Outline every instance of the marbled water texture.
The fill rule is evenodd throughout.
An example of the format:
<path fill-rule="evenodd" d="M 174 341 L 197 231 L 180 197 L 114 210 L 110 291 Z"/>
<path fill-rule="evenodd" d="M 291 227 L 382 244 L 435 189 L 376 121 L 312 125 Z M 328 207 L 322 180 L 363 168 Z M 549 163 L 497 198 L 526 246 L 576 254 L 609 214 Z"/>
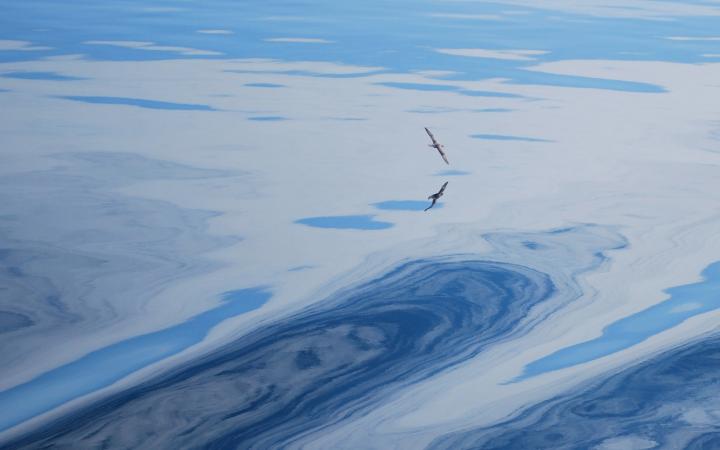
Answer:
<path fill-rule="evenodd" d="M 405 264 L 376 281 L 323 301 L 320 305 L 280 323 L 268 326 L 248 335 L 226 347 L 156 381 L 147 383 L 101 402 L 87 410 L 63 419 L 53 426 L 8 448 L 54 445 L 65 446 L 132 448 L 142 445 L 155 448 L 277 448 L 297 437 L 367 409 L 390 393 L 475 356 L 487 346 L 510 335 L 530 309 L 553 295 L 554 287 L 547 275 L 517 265 L 478 260 L 450 262 L 421 261 Z"/>
<path fill-rule="evenodd" d="M 81 396 L 106 387 L 128 375 L 153 363 L 176 354 L 189 347 L 200 342 L 206 337 L 210 330 L 224 320 L 260 308 L 270 297 L 269 293 L 261 289 L 246 289 L 225 293 L 221 306 L 198 315 L 182 323 L 162 330 L 128 339 L 90 353 L 73 362 L 50 371 L 28 382 L 4 391 L 0 392 L 0 404 L 5 410 L 0 419 L 0 430 L 7 429 Z M 16 325 L 21 316 L 17 315 Z"/>
<path fill-rule="evenodd" d="M 528 364 L 522 376 L 517 379 L 522 379 L 590 361 L 619 352 L 640 343 L 697 315 L 720 308 L 720 263 L 714 263 L 703 271 L 704 280 L 700 282 L 668 289 L 669 299 L 644 310 L 621 319 L 607 326 L 600 337 L 568 347 Z"/>
<path fill-rule="evenodd" d="M 667 449 L 708 450 L 720 448 L 720 406 L 717 400 L 717 393 L 720 388 L 720 336 L 715 335 L 659 355 L 567 394 L 553 398 L 527 410 L 514 419 L 489 427 L 455 433 L 435 440 L 429 448 L 436 449 L 467 449 L 500 450 L 529 449 L 546 450 L 595 449 L 601 450 L 662 448 Z"/>
<path fill-rule="evenodd" d="M 688 330 L 717 311 L 720 271 L 716 233 L 717 130 L 715 97 L 720 11 L 708 1 L 592 2 L 438 2 L 433 0 L 264 2 L 253 0 L 75 2 L 0 0 L 0 90 L 4 101 L 0 153 L 0 448 L 147 448 L 534 449 L 719 448 L 720 337 L 707 324 Z M 426 150 L 426 125 L 447 145 L 451 167 Z M 426 196 L 448 176 L 453 186 L 429 213 Z"/>
<path fill-rule="evenodd" d="M 24 362 L 29 351 L 49 359 L 56 354 L 78 352 L 72 346 L 47 344 L 46 338 L 53 342 L 71 342 L 79 336 L 100 334 L 106 321 L 158 293 L 152 284 L 196 276 L 216 269 L 218 264 L 198 257 L 201 253 L 237 242 L 237 237 L 212 237 L 205 234 L 206 220 L 216 214 L 211 211 L 182 209 L 163 201 L 138 199 L 115 191 L 134 182 L 161 179 L 186 181 L 223 178 L 242 175 L 215 170 L 203 170 L 165 161 L 152 160 L 137 154 L 109 153 L 68 153 L 55 155 L 56 167 L 0 177 L 0 200 L 8 214 L 0 216 L 0 228 L 4 231 L 0 243 L 0 281 L 3 285 L 0 300 L 0 335 L 12 333 L 13 339 L 0 339 L 0 352 L 6 365 L 17 366 Z M 46 373 L 44 381 L 19 396 L 21 401 L 14 396 L 29 386 L 1 391 L 0 422 L 4 428 L 84 393 L 91 392 L 151 362 L 176 352 L 202 339 L 202 322 L 222 320 L 222 315 L 211 311 L 198 319 L 194 332 L 166 340 L 154 353 L 137 352 L 143 338 L 128 346 L 108 347 L 107 354 L 95 353 L 64 367 Z M 124 353 L 123 363 L 108 363 Z M 100 365 L 89 371 L 88 360 Z"/>
<path fill-rule="evenodd" d="M 530 234 L 495 234 L 484 236 L 500 253 L 522 254 L 530 266 L 490 259 L 469 259 L 459 256 L 407 262 L 374 280 L 345 289 L 291 317 L 266 325 L 210 354 L 149 381 L 59 419 L 27 437 L 11 443 L 7 448 L 28 448 L 54 446 L 133 448 L 142 445 L 158 448 L 279 448 L 310 439 L 325 428 L 357 418 L 407 387 L 433 377 L 477 356 L 489 347 L 526 334 L 539 319 L 538 310 L 548 315 L 580 292 L 574 281 L 575 275 L 598 267 L 606 261 L 603 251 L 624 246 L 623 238 L 596 227 L 587 226 Z M 569 265 L 551 276 L 530 267 L 563 254 Z"/>

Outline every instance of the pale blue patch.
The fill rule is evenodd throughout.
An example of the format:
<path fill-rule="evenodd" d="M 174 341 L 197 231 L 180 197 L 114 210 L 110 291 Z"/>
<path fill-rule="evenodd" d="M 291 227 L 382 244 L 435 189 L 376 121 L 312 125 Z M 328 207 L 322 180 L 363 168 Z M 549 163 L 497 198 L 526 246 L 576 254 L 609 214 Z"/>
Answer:
<path fill-rule="evenodd" d="M 544 139 L 527 137 L 519 136 L 501 135 L 491 134 L 474 134 L 469 137 L 476 139 L 486 140 L 505 141 L 513 141 L 536 142 L 552 142 L 554 141 Z"/>
<path fill-rule="evenodd" d="M 436 176 L 464 176 L 469 175 L 472 173 L 471 172 L 459 170 L 450 169 L 448 170 L 440 171 L 434 174 Z"/>
<path fill-rule="evenodd" d="M 19 71 L 17 72 L 9 72 L 1 74 L 0 75 L 5 78 L 23 79 L 30 80 L 41 80 L 64 81 L 76 81 L 83 80 L 87 79 L 78 77 L 64 75 L 53 72 L 27 72 Z"/>
<path fill-rule="evenodd" d="M 301 219 L 294 222 L 296 223 L 318 228 L 352 229 L 361 230 L 380 230 L 394 227 L 393 223 L 374 220 L 375 215 L 348 215 L 344 216 L 330 216 L 312 217 Z"/>
<path fill-rule="evenodd" d="M 409 200 L 390 200 L 377 203 L 371 205 L 378 209 L 385 210 L 412 211 L 423 211 L 430 206 L 431 202 L 430 200 L 425 201 Z M 435 208 L 443 207 L 441 202 L 437 202 L 434 207 Z"/>
<path fill-rule="evenodd" d="M 177 103 L 144 99 L 121 97 L 97 96 L 59 96 L 58 98 L 87 103 L 100 104 L 122 105 L 133 106 L 150 109 L 175 110 L 210 111 L 216 110 L 210 105 Z"/>
<path fill-rule="evenodd" d="M 200 314 L 180 324 L 155 332 L 131 338 L 103 348 L 88 354 L 75 361 L 47 372 L 25 383 L 0 392 L 0 432 L 81 396 L 106 387 L 134 372 L 153 363 L 174 355 L 203 340 L 209 331 L 224 320 L 259 308 L 270 299 L 271 295 L 263 287 L 226 292 L 222 297 L 222 305 Z"/>
<path fill-rule="evenodd" d="M 574 366 L 616 353 L 646 340 L 651 337 L 676 326 L 694 316 L 720 308 L 720 261 L 708 266 L 702 273 L 703 281 L 691 284 L 671 288 L 664 291 L 671 295 L 669 299 L 642 311 L 617 321 L 605 328 L 598 338 L 562 349 L 550 355 L 532 362 L 526 366 L 522 375 L 514 381 L 518 381 L 544 373 Z"/>

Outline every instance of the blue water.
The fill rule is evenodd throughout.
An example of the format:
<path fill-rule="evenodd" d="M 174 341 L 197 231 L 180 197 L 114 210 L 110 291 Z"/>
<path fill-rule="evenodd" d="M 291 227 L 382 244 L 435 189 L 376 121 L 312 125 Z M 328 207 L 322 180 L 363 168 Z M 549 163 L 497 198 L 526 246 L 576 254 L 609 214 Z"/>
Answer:
<path fill-rule="evenodd" d="M 717 421 L 718 402 L 717 395 L 720 385 L 720 336 L 716 335 L 660 354 L 646 361 L 590 383 L 529 408 L 511 419 L 492 426 L 467 429 L 438 438 L 428 448 L 435 450 L 473 449 L 492 450 L 625 449 L 663 449 L 714 450 L 720 448 L 720 434 Z M 616 442 L 630 437 L 636 441 Z"/>
<path fill-rule="evenodd" d="M 263 73 L 337 80 L 437 71 L 429 83 L 381 82 L 389 96 L 401 91 L 419 99 L 413 113 L 509 113 L 508 99 L 535 100 L 511 93 L 517 84 L 607 90 L 627 100 L 665 95 L 666 87 L 646 82 L 542 73 L 531 68 L 540 63 L 575 60 L 661 61 L 700 65 L 709 61 L 702 54 L 719 53 L 717 41 L 667 41 L 666 36 L 718 36 L 718 17 L 666 15 L 650 19 L 610 17 L 487 2 L 416 0 L 337 2 L 333 0 L 274 2 L 221 0 L 105 1 L 0 0 L 0 39 L 24 40 L 50 49 L 31 51 L 0 51 L 0 62 L 32 61 L 54 56 L 81 55 L 84 61 L 126 61 L 128 67 L 152 60 L 231 60 L 259 57 L 267 67 L 264 71 L 226 70 L 224 75 L 236 81 L 237 92 L 277 96 L 294 85 L 256 82 Z M 447 263 L 418 260 L 362 287 L 353 286 L 298 314 L 276 322 L 155 379 L 60 419 L 20 442 L 19 447 L 107 448 L 281 448 L 303 433 L 372 411 L 404 388 L 472 358 L 488 346 L 515 333 L 529 309 L 555 294 L 549 276 L 526 267 L 482 261 Z M 58 292 L 72 291 L 69 277 L 86 286 L 98 283 L 94 266 L 106 265 L 117 272 L 132 270 L 134 284 L 153 286 L 164 277 L 153 272 L 155 265 L 168 264 L 182 276 L 191 276 L 198 255 L 180 249 L 203 248 L 206 215 L 164 211 L 161 204 L 117 196 L 123 176 L 133 181 L 194 180 L 221 175 L 114 155 L 103 164 L 92 164 L 92 155 L 60 159 L 64 177 L 38 170 L 3 183 L 5 208 L 12 200 L 19 212 L 2 216 L 4 230 L 85 217 L 86 228 L 61 230 L 72 239 L 118 245 L 130 253 L 93 257 L 60 251 L 65 242 L 46 242 L 41 253 L 35 240 L 12 243 L 23 261 L 60 260 L 63 267 L 47 263 L 44 274 L 25 282 L 41 293 L 46 282 L 53 287 L 42 303 L 67 322 L 75 321 Z M 658 357 L 571 393 L 537 405 L 498 426 L 454 433 L 432 442 L 438 448 L 568 449 L 593 448 L 608 438 L 635 433 L 663 445 L 690 448 L 720 448 L 713 403 L 717 390 L 719 340 L 711 339 Z M 271 295 L 260 289 L 229 293 L 222 305 L 179 325 L 108 346 L 0 394 L 0 429 L 107 385 L 200 341 L 223 319 L 260 307 Z M 619 352 L 703 312 L 716 309 L 718 267 L 712 265 L 703 274 L 705 281 L 668 290 L 668 301 L 610 325 L 599 338 L 558 351 L 527 366 L 522 378 L 557 370 Z M 215 111 L 209 104 L 184 103 L 170 91 L 157 94 L 168 101 L 112 96 L 76 96 L 81 79 L 49 71 L 3 73 L 4 84 L 33 85 L 8 80 L 13 79 L 56 81 L 58 98 L 79 102 L 137 107 L 155 110 Z M 294 223 L 316 228 L 366 231 L 387 229 L 396 225 L 371 215 L 330 216 L 301 218 Z M 547 51 L 527 61 L 447 55 L 435 49 L 475 47 L 494 50 L 523 49 Z M 86 43 L 99 40 L 126 40 L 220 52 L 216 55 L 192 55 Z M 273 68 L 273 62 L 325 62 L 374 68 L 339 73 Z M 29 316 L 2 312 L 0 332 L 26 331 L 35 324 Z M 390 200 L 371 205 L 378 210 L 420 211 L 429 201 Z M 476 109 L 457 109 L 433 105 L 433 99 L 449 93 L 477 103 Z M 688 425 L 681 415 L 707 401 L 711 426 Z M 280 107 L 258 105 L 251 122 L 286 120 Z M 553 142 L 519 133 L 515 135 L 477 134 L 473 138 L 498 141 Z M 516 251 L 543 256 L 546 244 L 532 240 L 521 240 Z M 462 81 L 504 80 L 498 90 L 472 90 Z M 348 110 L 323 120 L 361 121 L 372 112 Z M 323 38 L 332 44 L 267 42 L 278 37 Z M 0 283 L 24 273 L 12 266 L 0 274 Z M 302 265 L 279 271 L 290 278 L 314 266 Z M 439 171 L 434 176 L 470 176 L 463 168 Z M 213 35 L 196 32 L 205 29 L 230 29 L 234 35 Z M 487 115 L 468 115 L 481 131 Z M 494 19 L 461 18 L 462 14 L 498 16 Z M 320 94 L 317 105 L 336 100 Z M 127 82 L 143 83 L 128 70 Z M 109 142 L 109 148 L 124 148 L 123 142 Z M 328 261 L 306 258 L 321 267 Z M 24 213 L 33 219 L 14 223 Z M 627 14 L 633 5 L 616 8 Z M 338 234 L 352 240 L 354 233 Z"/>
<path fill-rule="evenodd" d="M 210 105 L 178 103 L 145 99 L 120 97 L 98 96 L 60 96 L 59 98 L 81 102 L 97 104 L 123 105 L 134 106 L 151 109 L 174 110 L 207 111 L 215 111 Z"/>
<path fill-rule="evenodd" d="M 385 210 L 412 211 L 424 211 L 431 203 L 429 200 L 425 201 L 407 200 L 390 200 L 372 204 L 372 205 L 378 209 Z M 437 201 L 433 208 L 437 208 L 442 207 L 442 203 Z"/>
<path fill-rule="evenodd" d="M 379 221 L 375 220 L 373 215 L 349 215 L 345 216 L 332 216 L 310 217 L 298 220 L 295 223 L 301 224 L 313 227 L 320 228 L 351 229 L 358 230 L 380 230 L 393 227 L 394 223 Z"/>
<path fill-rule="evenodd" d="M 180 324 L 155 332 L 131 338 L 92 352 L 77 360 L 47 372 L 25 383 L 4 391 L 0 392 L 0 431 L 6 429 L 78 397 L 101 389 L 146 366 L 179 353 L 189 347 L 202 341 L 211 329 L 226 319 L 257 309 L 267 302 L 271 296 L 265 289 L 256 288 L 228 292 L 223 295 L 223 302 L 220 306 L 198 315 Z"/>
<path fill-rule="evenodd" d="M 513 141 L 536 142 L 553 142 L 549 140 L 537 138 L 518 136 L 503 135 L 491 134 L 474 134 L 469 137 L 476 139 L 485 140 L 508 141 Z"/>
<path fill-rule="evenodd" d="M 84 78 L 69 76 L 60 74 L 53 72 L 31 72 L 8 72 L 0 74 L 1 77 L 18 79 L 37 80 L 67 81 L 75 81 L 84 80 Z"/>
<path fill-rule="evenodd" d="M 662 37 L 679 35 L 712 36 L 717 35 L 717 23 L 713 16 L 688 16 L 678 20 L 644 20 L 640 18 L 607 18 L 527 7 L 520 8 L 523 14 L 505 14 L 515 8 L 498 3 L 412 1 L 380 2 L 376 0 L 339 7 L 329 0 L 317 0 L 301 5 L 252 2 L 243 8 L 223 0 L 209 0 L 200 8 L 181 1 L 165 1 L 162 6 L 179 8 L 175 11 L 153 12 L 143 2 L 105 2 L 101 3 L 3 0 L 3 13 L 0 17 L 0 39 L 26 40 L 37 46 L 49 46 L 53 49 L 37 51 L 0 51 L 0 61 L 16 61 L 68 54 L 83 54 L 92 59 L 134 60 L 171 59 L 180 57 L 176 51 L 151 51 L 121 47 L 84 44 L 93 40 L 122 40 L 154 42 L 158 45 L 178 46 L 221 52 L 217 55 L 180 56 L 187 59 L 264 58 L 297 61 L 325 61 L 384 68 L 388 71 L 404 73 L 422 70 L 451 71 L 444 79 L 504 78 L 513 83 L 550 85 L 647 93 L 663 92 L 664 87 L 623 80 L 608 80 L 543 73 L 525 69 L 537 62 L 577 59 L 601 59 L 686 62 L 695 63 L 708 61 L 701 54 L 717 52 L 716 43 L 709 41 L 671 41 Z M 543 50 L 548 52 L 531 61 L 465 57 L 437 53 L 437 48 L 465 48 L 469 46 L 500 50 L 508 48 Z M 335 42 L 329 45 L 267 42 L 273 37 L 320 37 Z M 495 15 L 501 20 L 466 20 L 433 15 L 438 13 Z M 235 35 L 210 35 L 195 32 L 205 28 L 220 28 L 234 31 Z M 267 20 L 268 17 L 290 17 L 298 20 Z"/>
<path fill-rule="evenodd" d="M 68 445 L 74 448 L 95 448 L 124 439 L 124 448 L 285 448 L 292 437 L 329 423 L 339 411 L 362 413 L 383 402 L 390 393 L 466 361 L 494 342 L 513 333 L 531 308 L 551 298 L 556 289 L 547 275 L 522 266 L 485 261 L 446 262 L 422 260 L 404 264 L 373 280 L 344 293 L 336 294 L 295 315 L 244 336 L 224 348 L 158 378 L 56 421 L 16 446 Z M 167 420 L 181 415 L 183 421 Z"/>
<path fill-rule="evenodd" d="M 570 367 L 613 354 L 642 342 L 653 336 L 678 325 L 691 317 L 720 308 L 720 262 L 709 265 L 702 273 L 703 281 L 696 283 L 670 288 L 665 291 L 671 298 L 651 307 L 617 321 L 605 328 L 598 338 L 562 349 L 552 354 L 528 364 L 517 381 L 548 372 Z"/>

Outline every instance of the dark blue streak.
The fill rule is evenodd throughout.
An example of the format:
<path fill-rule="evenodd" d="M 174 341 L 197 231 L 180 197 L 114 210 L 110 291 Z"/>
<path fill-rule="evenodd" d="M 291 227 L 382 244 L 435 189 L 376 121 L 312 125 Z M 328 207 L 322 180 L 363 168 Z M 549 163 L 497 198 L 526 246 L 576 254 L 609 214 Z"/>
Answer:
<path fill-rule="evenodd" d="M 23 79 L 30 80 L 41 80 L 64 81 L 73 81 L 83 80 L 87 79 L 78 77 L 64 75 L 53 72 L 8 72 L 0 75 L 5 78 Z"/>
<path fill-rule="evenodd" d="M 168 102 L 144 99 L 120 97 L 94 96 L 60 96 L 59 98 L 87 103 L 119 105 L 125 105 L 151 109 L 174 110 L 209 111 L 214 111 L 215 109 L 209 105 L 197 104 L 189 104 Z"/>
<path fill-rule="evenodd" d="M 78 447 L 153 448 L 258 449 L 283 448 L 298 435 L 362 412 L 383 401 L 394 392 L 469 359 L 513 333 L 531 308 L 553 296 L 555 289 L 548 276 L 523 266 L 485 261 L 444 262 L 420 261 L 404 265 L 379 279 L 333 297 L 286 320 L 262 328 L 211 354 L 179 369 L 69 415 L 6 448 Z"/>

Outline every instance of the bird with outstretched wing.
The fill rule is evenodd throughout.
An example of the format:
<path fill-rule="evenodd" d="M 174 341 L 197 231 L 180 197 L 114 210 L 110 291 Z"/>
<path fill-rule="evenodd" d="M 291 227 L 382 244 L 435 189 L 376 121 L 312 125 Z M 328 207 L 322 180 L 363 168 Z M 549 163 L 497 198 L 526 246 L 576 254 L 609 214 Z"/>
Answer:
<path fill-rule="evenodd" d="M 432 201 L 431 205 L 427 207 L 424 211 L 426 211 L 432 208 L 436 203 L 439 198 L 443 196 L 445 190 L 449 182 L 446 181 L 442 186 L 438 192 L 429 196 L 428 199 Z"/>
<path fill-rule="evenodd" d="M 429 136 L 432 142 L 432 144 L 427 144 L 431 147 L 437 149 L 440 155 L 446 163 L 447 164 L 449 165 L 449 162 L 444 151 L 443 152 L 444 145 L 440 144 L 435 138 L 433 134 L 431 132 L 426 126 L 425 130 Z"/>

